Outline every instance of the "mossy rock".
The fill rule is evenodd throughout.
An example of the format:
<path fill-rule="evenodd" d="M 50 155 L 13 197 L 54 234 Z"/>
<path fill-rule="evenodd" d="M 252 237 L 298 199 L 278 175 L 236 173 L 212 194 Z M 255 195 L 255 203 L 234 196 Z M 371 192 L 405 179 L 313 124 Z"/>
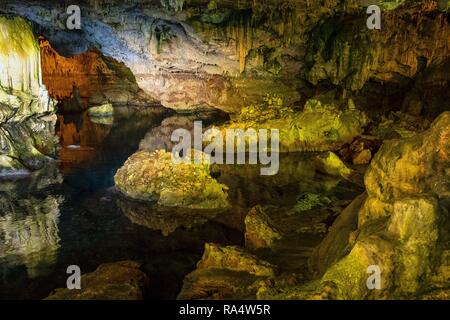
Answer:
<path fill-rule="evenodd" d="M 123 167 L 119 169 L 115 176 L 115 183 L 117 188 L 127 196 L 135 199 L 149 201 L 156 201 L 160 206 L 193 208 L 200 209 L 226 208 L 229 205 L 226 192 L 227 187 L 219 183 L 210 176 L 209 164 L 205 154 L 196 151 L 196 155 L 201 156 L 202 163 L 175 163 L 172 153 L 161 150 L 153 152 L 141 151 L 131 156 L 125 163 Z"/>
<path fill-rule="evenodd" d="M 94 272 L 82 275 L 81 280 L 81 290 L 72 290 L 63 288 L 55 290 L 46 300 L 142 300 L 144 295 L 144 290 L 149 286 L 149 279 L 140 269 L 140 264 L 133 261 L 121 261 L 121 262 L 101 264 Z"/>
<path fill-rule="evenodd" d="M 102 105 L 89 108 L 88 113 L 91 118 L 97 118 L 108 117 L 112 117 L 114 113 L 114 109 L 112 105 L 113 104 L 107 103 Z"/>
<path fill-rule="evenodd" d="M 331 203 L 331 199 L 325 196 L 319 194 L 309 193 L 304 193 L 298 197 L 297 202 L 294 207 L 293 210 L 295 213 L 300 212 L 307 211 L 313 209 L 322 207 L 327 206 Z"/>
<path fill-rule="evenodd" d="M 268 130 L 279 129 L 280 152 L 287 152 L 301 151 L 303 152 L 337 150 L 346 143 L 351 143 L 355 137 L 361 135 L 365 127 L 368 123 L 368 118 L 364 113 L 355 108 L 353 103 L 349 103 L 346 107 L 340 109 L 337 105 L 329 104 L 324 104 L 318 100 L 310 100 L 306 103 L 303 111 L 284 106 L 283 100 L 277 96 L 267 96 L 263 103 L 246 107 L 236 116 L 232 120 L 229 124 L 225 125 L 220 128 L 223 132 L 227 129 L 253 129 L 257 130 L 264 129 Z"/>

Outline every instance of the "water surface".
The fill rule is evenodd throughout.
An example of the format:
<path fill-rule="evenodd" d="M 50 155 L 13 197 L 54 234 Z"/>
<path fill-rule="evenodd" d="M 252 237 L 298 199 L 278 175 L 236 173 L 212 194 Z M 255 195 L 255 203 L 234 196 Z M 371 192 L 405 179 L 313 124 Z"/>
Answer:
<path fill-rule="evenodd" d="M 180 290 L 184 276 L 193 270 L 202 253 L 205 242 L 213 242 L 225 245 L 244 245 L 244 219 L 248 209 L 255 205 L 270 205 L 282 211 L 295 204 L 298 195 L 307 192 L 318 192 L 330 195 L 340 200 L 349 200 L 360 192 L 359 188 L 340 179 L 316 174 L 311 164 L 311 155 L 293 154 L 281 156 L 280 174 L 272 177 L 261 177 L 257 166 L 216 166 L 212 168 L 213 174 L 220 182 L 228 186 L 232 208 L 226 210 L 200 211 L 160 208 L 149 204 L 130 201 L 117 194 L 112 187 L 114 174 L 127 158 L 137 150 L 140 142 L 147 132 L 160 125 L 163 119 L 170 115 L 158 109 L 141 109 L 126 108 L 117 110 L 113 123 L 94 123 L 85 115 L 59 116 L 56 130 L 61 142 L 58 162 L 26 178 L 0 181 L 0 299 L 43 299 L 54 289 L 65 286 L 67 276 L 66 269 L 69 265 L 79 265 L 83 273 L 94 271 L 101 263 L 125 260 L 134 260 L 142 262 L 142 269 L 150 278 L 150 287 L 145 297 L 151 299 L 174 299 Z M 322 237 L 305 233 L 305 238 L 295 239 L 295 246 L 314 246 Z M 293 217 L 295 223 L 308 223 L 311 218 L 306 215 L 301 217 Z M 297 261 L 287 261 L 286 270 L 298 268 Z"/>

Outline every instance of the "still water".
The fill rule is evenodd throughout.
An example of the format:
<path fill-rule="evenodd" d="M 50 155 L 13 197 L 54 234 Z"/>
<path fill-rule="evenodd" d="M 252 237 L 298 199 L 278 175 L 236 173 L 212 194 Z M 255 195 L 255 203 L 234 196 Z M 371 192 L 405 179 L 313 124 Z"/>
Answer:
<path fill-rule="evenodd" d="M 85 115 L 59 116 L 56 129 L 61 145 L 57 162 L 27 178 L 0 180 L 0 299 L 41 299 L 47 297 L 53 289 L 65 287 L 67 277 L 66 268 L 70 265 L 78 265 L 83 273 L 93 272 L 101 263 L 125 260 L 135 260 L 142 263 L 142 270 L 150 277 L 150 287 L 145 294 L 146 299 L 174 299 L 180 290 L 184 276 L 193 270 L 202 253 L 206 241 L 228 245 L 244 245 L 244 219 L 248 209 L 255 205 L 270 205 L 280 210 L 295 205 L 298 195 L 307 192 L 327 194 L 337 201 L 348 201 L 361 192 L 361 188 L 340 179 L 317 174 L 311 166 L 310 155 L 294 154 L 282 155 L 279 174 L 272 177 L 261 177 L 258 168 L 253 166 L 222 166 L 213 168 L 213 176 L 229 187 L 229 197 L 233 207 L 224 211 L 199 211 L 158 208 L 150 204 L 135 202 L 125 199 L 115 192 L 113 178 L 118 168 L 138 149 L 140 141 L 150 130 L 159 126 L 163 119 L 172 116 L 161 109 L 148 109 L 118 108 L 113 122 L 94 123 Z M 305 233 L 305 237 L 289 245 L 293 246 L 306 245 L 315 246 L 322 237 Z M 314 218 L 302 216 L 286 223 L 298 226 Z M 285 267 L 294 269 L 306 259 L 300 261 L 288 261 Z"/>

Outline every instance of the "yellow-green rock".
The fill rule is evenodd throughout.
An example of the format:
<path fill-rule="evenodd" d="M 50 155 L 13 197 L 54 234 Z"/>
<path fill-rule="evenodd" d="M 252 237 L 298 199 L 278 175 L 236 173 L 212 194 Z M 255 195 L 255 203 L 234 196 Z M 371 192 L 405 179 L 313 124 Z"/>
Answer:
<path fill-rule="evenodd" d="M 341 176 L 345 178 L 348 178 L 352 172 L 336 154 L 332 152 L 327 152 L 316 156 L 315 160 L 316 168 L 320 172 L 335 176 Z"/>
<path fill-rule="evenodd" d="M 271 219 L 264 211 L 264 209 L 258 206 L 251 209 L 247 215 L 245 219 L 245 227 L 246 225 L 245 236 L 246 248 L 251 249 L 268 248 L 272 247 L 274 243 L 282 237 L 281 233 L 277 229 Z"/>
<path fill-rule="evenodd" d="M 149 279 L 140 269 L 140 263 L 132 261 L 123 261 L 119 262 L 102 264 L 93 272 L 85 274 L 81 276 L 81 290 L 72 290 L 64 288 L 57 289 L 45 299 L 50 300 L 142 300 L 145 290 L 149 283 Z"/>
<path fill-rule="evenodd" d="M 114 110 L 112 104 L 108 103 L 98 106 L 96 106 L 89 108 L 88 113 L 91 118 L 95 118 L 112 117 L 114 113 Z"/>
<path fill-rule="evenodd" d="M 197 151 L 196 155 L 202 157 L 203 161 L 198 164 L 192 162 L 188 163 L 181 163 L 177 164 L 172 157 L 172 153 L 161 150 L 153 152 L 140 151 L 131 156 L 117 172 L 115 176 L 115 183 L 117 188 L 127 196 L 134 199 L 150 201 L 157 201 L 160 206 L 179 207 L 202 209 L 223 208 L 228 206 L 226 186 L 219 183 L 210 176 L 209 163 L 204 154 Z"/>
<path fill-rule="evenodd" d="M 241 129 L 245 130 L 250 128 L 255 130 L 264 129 L 270 130 L 275 129 L 279 130 L 280 152 L 307 151 L 321 151 L 336 150 L 346 143 L 352 142 L 355 137 L 362 134 L 364 127 L 368 124 L 368 119 L 364 113 L 355 108 L 353 103 L 350 103 L 346 106 L 342 108 L 332 104 L 323 104 L 321 101 L 313 99 L 306 102 L 303 112 L 292 108 L 284 106 L 282 99 L 276 96 L 267 96 L 263 104 L 252 105 L 245 108 L 228 124 L 221 127 L 222 131 L 229 129 Z"/>

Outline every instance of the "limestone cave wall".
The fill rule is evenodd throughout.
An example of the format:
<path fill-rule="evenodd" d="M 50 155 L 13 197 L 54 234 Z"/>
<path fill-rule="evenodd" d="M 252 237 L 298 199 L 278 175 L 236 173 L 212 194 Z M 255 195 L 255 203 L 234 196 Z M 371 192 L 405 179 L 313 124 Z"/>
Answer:
<path fill-rule="evenodd" d="M 0 85 L 0 175 L 5 175 L 18 170 L 23 172 L 40 168 L 50 160 L 50 156 L 54 154 L 57 141 L 54 135 L 54 126 L 56 119 L 54 115 L 55 102 L 50 98 L 46 89 L 42 82 L 41 66 L 39 45 L 30 25 L 24 18 L 16 17 L 0 16 L 0 39 L 2 44 L 0 48 L 0 72 L 1 76 Z"/>

